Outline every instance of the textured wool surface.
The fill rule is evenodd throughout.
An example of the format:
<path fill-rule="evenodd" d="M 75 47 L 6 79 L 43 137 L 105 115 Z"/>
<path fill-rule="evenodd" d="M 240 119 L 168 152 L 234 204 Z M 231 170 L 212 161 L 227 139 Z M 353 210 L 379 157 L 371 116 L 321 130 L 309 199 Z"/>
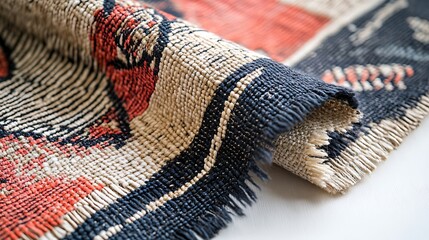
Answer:
<path fill-rule="evenodd" d="M 153 0 L 149 1 L 117 0 L 3 0 L 0 6 L 0 239 L 207 239 L 212 237 L 231 220 L 231 214 L 242 214 L 242 208 L 256 199 L 251 187 L 254 177 L 267 178 L 259 166 L 273 162 L 332 193 L 342 193 L 369 173 L 416 127 L 429 111 L 429 2 L 424 0 L 240 0 Z"/>

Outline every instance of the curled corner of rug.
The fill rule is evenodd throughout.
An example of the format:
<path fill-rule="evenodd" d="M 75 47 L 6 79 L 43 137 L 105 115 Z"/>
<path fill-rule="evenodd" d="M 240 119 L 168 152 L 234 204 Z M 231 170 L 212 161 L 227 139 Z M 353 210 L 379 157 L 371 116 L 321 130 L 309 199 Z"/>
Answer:
<path fill-rule="evenodd" d="M 328 85 L 311 77 L 297 73 L 268 59 L 258 60 L 258 67 L 264 66 L 266 71 L 252 81 L 253 86 L 248 86 L 246 92 L 241 95 L 234 118 L 228 128 L 231 132 L 244 138 L 239 141 L 237 136 L 226 137 L 224 144 L 229 156 L 220 155 L 218 160 L 223 164 L 223 157 L 230 157 L 244 164 L 242 168 L 228 169 L 227 172 L 217 173 L 217 169 L 213 169 L 211 177 L 215 177 L 225 194 L 223 197 L 218 196 L 216 203 L 206 209 L 190 227 L 176 232 L 179 236 L 183 236 L 187 239 L 208 239 L 214 236 L 232 220 L 232 215 L 244 216 L 243 207 L 250 206 L 257 198 L 251 186 L 260 188 L 254 181 L 255 176 L 266 181 L 269 176 L 260 168 L 262 164 L 267 164 L 275 163 L 321 187 L 327 190 L 328 183 L 335 174 L 334 170 L 323 165 L 326 154 L 319 148 L 329 143 L 328 131 L 334 131 L 345 132 L 352 129 L 353 124 L 358 123 L 360 118 L 360 113 L 357 109 L 358 104 L 352 92 L 343 88 Z M 226 181 L 220 177 L 231 170 L 237 173 Z M 289 160 L 296 160 L 296 165 Z M 286 84 L 284 78 L 290 79 Z M 285 71 L 271 71 L 275 69 Z M 299 76 L 298 80 L 292 76 Z M 305 163 L 309 165 L 302 168 Z M 261 88 L 266 90 L 260 92 Z M 231 181 L 234 185 L 230 186 Z"/>
<path fill-rule="evenodd" d="M 253 183 L 252 173 L 265 179 L 265 174 L 258 166 L 259 162 L 274 162 L 332 193 L 343 192 L 372 170 L 429 112 L 429 97 L 399 92 L 416 89 L 427 93 L 427 83 L 404 83 L 403 78 L 414 78 L 413 71 L 386 74 L 386 90 L 380 87 L 385 64 L 380 67 L 359 65 L 348 69 L 374 69 L 374 83 L 370 83 L 367 76 L 360 90 L 381 88 L 385 92 L 396 90 L 402 101 L 388 101 L 387 109 L 397 102 L 394 110 L 376 117 L 361 113 L 359 93 L 327 83 L 286 66 L 162 12 L 135 1 L 51 1 L 18 1 L 6 0 L 0 6 L 0 170 L 0 238 L 97 239 L 184 239 L 211 238 L 231 220 L 231 214 L 243 215 L 242 205 L 250 204 L 256 197 L 249 185 Z M 315 16 L 307 19 L 325 24 L 329 19 Z M 394 64 L 388 69 L 411 69 Z M 320 52 L 309 57 L 327 56 Z M 354 78 L 353 85 L 361 84 Z"/>
<path fill-rule="evenodd" d="M 344 104 L 330 111 L 325 106 L 333 104 L 329 102 L 313 112 L 301 123 L 295 126 L 291 131 L 281 135 L 276 141 L 273 162 L 309 181 L 332 194 L 343 193 L 364 178 L 364 176 L 374 171 L 379 163 L 386 159 L 389 154 L 399 146 L 405 137 L 409 135 L 411 131 L 418 127 L 421 122 L 429 113 L 429 96 L 425 95 L 419 99 L 418 103 L 412 106 L 405 104 L 406 110 L 403 116 L 391 120 L 385 119 L 377 123 L 373 123 L 361 130 L 365 133 L 356 134 L 356 128 L 361 126 L 360 119 L 358 111 L 347 109 Z M 332 133 L 341 134 L 342 142 L 331 138 Z M 335 152 L 335 148 L 342 152 L 336 155 L 328 153 Z M 296 147 L 296 142 L 300 143 L 301 148 Z M 348 143 L 347 139 L 354 139 Z M 344 143 L 348 144 L 346 149 Z"/>
<path fill-rule="evenodd" d="M 336 169 L 329 164 L 330 159 L 323 147 L 330 146 L 330 141 L 329 133 L 334 132 L 345 133 L 353 129 L 353 125 L 359 123 L 360 115 L 359 111 L 351 107 L 342 101 L 336 101 L 330 100 L 311 113 L 300 123 L 293 127 L 291 131 L 281 134 L 275 142 L 274 158 L 273 161 L 277 164 L 305 179 L 315 184 L 325 190 L 332 193 L 343 190 L 350 186 L 340 185 L 338 181 L 334 176 L 343 174 L 340 169 Z"/>

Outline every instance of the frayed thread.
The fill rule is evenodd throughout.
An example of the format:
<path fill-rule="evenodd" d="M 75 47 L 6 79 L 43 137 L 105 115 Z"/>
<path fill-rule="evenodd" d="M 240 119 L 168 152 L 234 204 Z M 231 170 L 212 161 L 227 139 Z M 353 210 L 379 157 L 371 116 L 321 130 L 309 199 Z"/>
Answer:
<path fill-rule="evenodd" d="M 311 96 L 304 99 L 300 99 L 295 102 L 299 103 L 293 107 L 285 111 L 281 111 L 276 117 L 274 121 L 269 123 L 260 139 L 261 140 L 254 149 L 253 153 L 248 161 L 249 164 L 247 173 L 231 192 L 228 196 L 219 196 L 218 203 L 208 209 L 193 222 L 186 224 L 186 227 L 178 229 L 174 234 L 177 239 L 190 239 L 195 240 L 200 238 L 209 239 L 215 236 L 219 231 L 232 221 L 232 215 L 244 216 L 243 207 L 250 206 L 256 201 L 256 193 L 249 187 L 252 185 L 259 188 L 252 178 L 251 173 L 263 180 L 267 180 L 269 177 L 265 171 L 259 165 L 260 163 L 265 164 L 271 164 L 275 147 L 274 142 L 280 135 L 292 129 L 292 127 L 304 120 L 307 115 L 317 108 L 322 106 L 325 102 L 331 99 L 336 99 L 339 101 L 346 101 L 353 109 L 357 107 L 357 103 L 352 93 L 342 89 L 337 89 L 330 92 L 315 91 L 311 92 Z"/>
<path fill-rule="evenodd" d="M 334 174 L 331 178 L 325 180 L 323 186 L 319 185 L 327 191 L 333 194 L 342 193 L 349 188 L 357 183 L 365 176 L 373 172 L 379 163 L 386 159 L 389 153 L 397 148 L 406 136 L 419 125 L 424 118 L 429 114 L 429 95 L 424 95 L 420 100 L 416 106 L 407 110 L 404 116 L 393 120 L 383 120 L 377 124 L 370 124 L 359 138 L 348 146 L 339 156 L 326 162 L 327 165 L 333 170 Z"/>

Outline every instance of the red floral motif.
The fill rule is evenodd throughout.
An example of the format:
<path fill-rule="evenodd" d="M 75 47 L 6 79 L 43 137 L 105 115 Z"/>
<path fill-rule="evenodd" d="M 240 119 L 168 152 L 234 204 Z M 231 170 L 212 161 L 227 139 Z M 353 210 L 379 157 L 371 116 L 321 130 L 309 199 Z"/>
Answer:
<path fill-rule="evenodd" d="M 57 174 L 47 175 L 45 170 L 45 175 L 41 175 L 42 170 L 47 168 L 46 164 L 47 156 L 50 155 L 60 154 L 64 157 L 69 157 L 72 155 L 81 156 L 87 154 L 83 148 L 72 146 L 64 146 L 54 143 L 48 145 L 46 140 L 40 139 L 27 138 L 22 141 L 13 136 L 9 136 L 0 139 L 0 149 L 4 152 L 9 152 L 11 157 L 0 157 L 0 208 L 2 211 L 0 217 L 0 239 L 17 239 L 25 235 L 31 238 L 36 238 L 51 230 L 56 226 L 60 224 L 62 216 L 74 209 L 74 204 L 85 197 L 96 189 L 101 189 L 103 185 L 95 185 L 82 176 L 75 179 L 71 179 L 63 174 Z"/>
<path fill-rule="evenodd" d="M 48 156 L 58 156 L 58 159 L 65 159 L 75 156 L 85 156 L 90 154 L 90 149 L 79 145 L 65 145 L 55 142 L 51 142 L 43 138 L 35 139 L 31 137 L 18 138 L 11 135 L 0 139 L 0 146 L 1 152 L 11 154 L 0 156 L 0 207 L 1 211 L 0 220 L 0 239 L 18 239 L 25 235 L 31 238 L 36 238 L 42 236 L 60 224 L 63 216 L 74 209 L 75 204 L 96 189 L 100 190 L 104 186 L 94 184 L 84 177 L 71 178 L 62 172 L 49 172 Z M 125 7 L 116 5 L 110 13 L 106 14 L 103 9 L 97 10 L 95 14 L 96 23 L 95 30 L 90 38 L 93 44 L 94 57 L 105 69 L 114 86 L 114 90 L 119 98 L 123 100 L 123 105 L 128 114 L 130 120 L 139 115 L 147 109 L 150 96 L 153 92 L 157 78 L 149 62 L 143 61 L 135 66 L 118 67 L 117 64 L 120 59 L 116 42 L 117 32 L 134 29 L 140 22 L 132 18 L 124 20 L 142 7 Z M 110 112 L 103 118 L 101 123 L 88 128 L 90 138 L 94 139 L 107 134 L 118 134 L 122 131 L 118 128 L 115 114 Z M 3 51 L 0 47 L 0 77 L 7 76 L 9 64 Z M 132 41 L 131 36 L 124 40 L 124 49 L 128 48 Z M 129 51 L 135 59 L 139 57 L 136 52 Z M 147 23 L 150 28 L 157 22 L 152 21 Z M 174 18 L 169 14 L 164 15 L 170 20 Z M 103 143 L 91 147 L 102 148 Z"/>
<path fill-rule="evenodd" d="M 91 37 L 93 45 L 94 56 L 99 63 L 105 67 L 107 75 L 114 84 L 114 89 L 119 98 L 124 102 L 123 105 L 129 116 L 129 121 L 144 112 L 148 106 L 150 97 L 154 90 L 158 77 L 154 74 L 154 70 L 147 61 L 142 61 L 134 66 L 118 67 L 117 63 L 123 61 L 124 56 L 120 57 L 120 51 L 115 40 L 118 39 L 118 33 L 127 33 L 135 29 L 140 22 L 129 16 L 142 8 L 140 7 L 115 5 L 111 12 L 107 13 L 102 9 L 96 11 L 95 14 L 96 25 L 95 30 Z M 133 42 L 132 35 L 128 36 L 123 36 L 123 48 L 127 49 L 132 47 Z M 126 51 L 131 54 L 131 58 L 138 59 L 138 51 Z M 149 28 L 157 23 L 154 20 L 147 23 Z M 166 16 L 172 18 L 169 14 Z"/>

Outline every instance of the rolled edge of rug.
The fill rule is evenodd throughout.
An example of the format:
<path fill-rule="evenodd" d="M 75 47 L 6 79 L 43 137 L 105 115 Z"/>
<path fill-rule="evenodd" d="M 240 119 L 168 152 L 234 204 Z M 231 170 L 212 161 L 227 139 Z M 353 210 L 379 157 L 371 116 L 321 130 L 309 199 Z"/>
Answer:
<path fill-rule="evenodd" d="M 377 123 L 372 123 L 360 131 L 357 137 L 351 135 L 354 128 L 361 127 L 359 123 L 346 122 L 345 124 L 341 122 L 341 117 L 330 116 L 330 118 L 319 120 L 320 125 L 316 126 L 312 124 L 314 114 L 319 111 L 324 111 L 323 107 L 308 116 L 306 121 L 308 125 L 299 124 L 290 132 L 281 135 L 276 142 L 276 148 L 273 162 L 295 173 L 299 176 L 310 181 L 330 193 L 343 193 L 361 180 L 365 176 L 375 170 L 378 164 L 387 158 L 388 155 L 399 146 L 405 137 L 409 135 L 411 131 L 418 127 L 421 122 L 429 113 L 429 99 L 428 95 L 423 95 L 417 103 L 411 107 L 403 106 L 407 109 L 404 115 L 394 119 L 385 119 Z M 305 150 L 300 152 L 295 152 L 295 155 L 288 155 L 291 150 L 287 147 L 294 137 L 295 140 L 300 133 L 305 136 Z M 334 132 L 342 135 L 343 142 L 333 141 L 329 134 Z M 337 156 L 330 156 L 326 148 L 342 149 Z M 311 131 L 305 131 L 307 127 L 313 127 Z M 346 114 L 347 111 L 341 111 Z"/>
<path fill-rule="evenodd" d="M 327 163 L 335 172 L 326 188 L 331 193 L 342 192 L 357 183 L 366 175 L 375 170 L 378 164 L 386 159 L 390 152 L 396 149 L 409 134 L 420 125 L 421 121 L 429 114 L 429 99 L 428 95 L 422 95 L 420 99 L 414 106 L 405 108 L 407 109 L 403 115 L 394 119 L 385 119 L 377 123 L 370 123 L 362 132 L 357 139 L 352 142 L 336 157 L 329 157 Z"/>
<path fill-rule="evenodd" d="M 12 177 L 27 174 L 5 164 L 12 181 L 7 180 L 8 189 L 51 181 L 71 184 L 50 189 L 33 187 L 28 192 L 26 187 L 5 196 L 6 200 L 0 207 L 8 210 L 0 221 L 6 228 L 0 232 L 0 236 L 16 238 L 25 236 L 33 238 L 44 236 L 55 238 L 140 238 L 152 236 L 158 239 L 212 237 L 231 220 L 230 213 L 243 214 L 239 203 L 250 204 L 255 195 L 248 185 L 252 181 L 250 173 L 265 176 L 256 164 L 260 161 L 270 161 L 275 139 L 293 129 L 295 125 L 312 118 L 316 121 L 344 112 L 341 129 L 358 120 L 357 103 L 351 91 L 330 85 L 289 68 L 178 20 L 162 15 L 155 10 L 136 5 L 131 6 L 118 2 L 114 5 L 103 5 L 101 1 L 91 2 L 76 2 L 62 1 L 58 4 L 42 1 L 28 5 L 21 0 L 13 11 L 22 14 L 16 24 L 22 23 L 21 32 L 2 21 L 0 27 L 4 44 L 9 47 L 16 62 L 14 73 L 23 73 L 19 79 L 7 78 L 3 83 L 7 86 L 24 82 L 28 91 L 42 87 L 42 92 L 28 95 L 30 104 L 20 104 L 8 106 L 15 111 L 39 109 L 50 118 L 56 118 L 46 126 L 33 125 L 35 115 L 28 114 L 24 117 L 31 123 L 21 124 L 20 118 L 10 117 L 7 122 L 12 124 L 4 129 L 5 143 L 19 149 L 28 149 L 28 156 L 18 157 L 18 161 L 26 161 L 42 150 L 51 153 L 47 156 L 41 156 L 42 166 L 35 170 L 38 176 L 30 181 Z M 58 96 L 70 85 L 80 83 L 59 75 L 48 78 L 53 84 L 45 84 L 40 74 L 43 68 L 56 67 L 76 76 L 80 71 L 67 71 L 67 65 L 81 68 L 92 74 L 100 73 L 98 81 L 106 87 L 87 94 L 110 107 L 100 110 L 103 117 L 109 118 L 113 108 L 113 117 L 105 121 L 121 128 L 118 134 L 111 137 L 91 135 L 91 130 L 108 125 L 98 121 L 97 102 L 87 108 L 85 118 L 79 118 L 80 112 L 64 111 L 46 112 L 43 92 L 55 85 L 56 98 L 51 96 L 53 107 L 76 103 Z M 9 1 L 1 9 L 4 18 L 13 23 L 15 14 L 8 12 L 7 6 L 14 5 L 14 1 Z M 325 143 L 326 138 L 315 131 L 310 142 L 314 144 Z M 78 119 L 86 124 L 80 129 L 61 119 Z M 34 67 L 27 67 L 22 59 L 30 59 L 38 59 Z M 41 215 L 34 207 L 40 200 L 45 204 Z M 16 199 L 28 198 L 24 205 L 15 205 Z M 1 160 L 7 163 L 16 161 L 12 155 Z M 74 131 L 72 136 L 57 134 L 62 131 Z M 75 21 L 79 32 L 67 26 Z M 75 180 L 82 180 L 86 185 L 80 186 Z M 79 81 L 88 84 L 83 74 Z M 58 201 L 65 194 L 67 202 Z M 69 195 L 77 196 L 70 202 Z M 88 59 L 99 68 L 87 63 Z M 321 156 L 311 155 L 313 160 Z"/>
<path fill-rule="evenodd" d="M 277 164 L 324 189 L 329 191 L 329 185 L 335 175 L 338 174 L 334 168 L 326 163 L 330 160 L 328 155 L 322 147 L 330 144 L 330 140 L 329 133 L 334 131 L 344 133 L 353 128 L 353 124 L 359 123 L 359 115 L 356 110 L 350 108 L 344 102 L 334 101 L 327 101 L 320 107 L 312 112 L 301 122 L 293 127 L 293 129 L 280 135 L 275 142 L 274 156 L 273 161 Z"/>

